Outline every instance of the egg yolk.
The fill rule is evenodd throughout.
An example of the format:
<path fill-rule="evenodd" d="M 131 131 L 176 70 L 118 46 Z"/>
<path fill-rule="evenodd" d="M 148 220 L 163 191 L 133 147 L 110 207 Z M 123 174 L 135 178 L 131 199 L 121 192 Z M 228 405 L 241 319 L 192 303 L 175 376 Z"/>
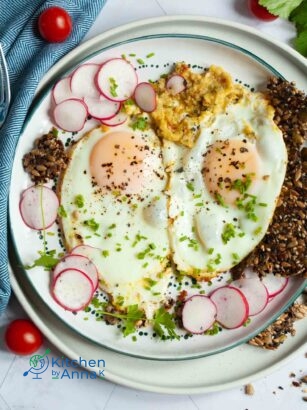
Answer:
<path fill-rule="evenodd" d="M 140 194 L 150 178 L 153 171 L 150 168 L 150 151 L 148 147 L 140 136 L 132 134 L 128 132 L 112 132 L 102 137 L 95 145 L 91 151 L 90 160 L 90 166 L 91 174 L 94 179 L 93 183 L 97 183 L 104 192 L 109 191 L 110 192 L 118 191 L 124 194 Z"/>
<path fill-rule="evenodd" d="M 233 205 L 238 197 L 242 196 L 242 193 L 253 192 L 253 186 L 258 178 L 260 166 L 260 159 L 255 146 L 246 140 L 227 140 L 225 141 L 218 141 L 209 147 L 204 159 L 204 165 L 202 171 L 204 181 L 211 195 L 220 203 L 229 205 Z"/>

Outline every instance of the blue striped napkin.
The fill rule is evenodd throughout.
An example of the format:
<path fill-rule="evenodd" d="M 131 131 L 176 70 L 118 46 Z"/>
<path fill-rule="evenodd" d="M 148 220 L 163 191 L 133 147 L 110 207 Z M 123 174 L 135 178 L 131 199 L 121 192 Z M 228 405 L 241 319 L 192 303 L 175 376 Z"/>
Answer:
<path fill-rule="evenodd" d="M 6 121 L 0 132 L 0 314 L 5 310 L 10 294 L 10 286 L 8 268 L 7 243 L 7 202 L 12 164 L 15 149 L 27 112 L 38 84 L 43 75 L 62 57 L 75 47 L 88 31 L 96 17 L 104 5 L 106 0 L 7 0 L 0 0 L 0 41 L 7 59 L 11 85 L 12 96 L 11 107 Z M 70 15 L 73 21 L 73 32 L 65 42 L 50 44 L 41 39 L 37 33 L 37 19 L 42 10 L 52 6 L 58 6 L 64 8 Z"/>

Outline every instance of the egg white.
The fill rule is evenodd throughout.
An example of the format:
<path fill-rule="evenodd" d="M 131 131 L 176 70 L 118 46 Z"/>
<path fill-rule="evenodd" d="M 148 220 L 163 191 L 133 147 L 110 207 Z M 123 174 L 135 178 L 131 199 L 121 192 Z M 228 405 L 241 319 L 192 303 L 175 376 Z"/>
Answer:
<path fill-rule="evenodd" d="M 145 310 L 147 317 L 151 317 L 164 299 L 171 272 L 169 268 L 169 257 L 170 251 L 167 222 L 167 203 L 164 191 L 167 182 L 161 158 L 161 151 L 159 139 L 151 129 L 143 132 L 136 130 L 133 133 L 141 136 L 150 148 L 151 155 L 150 159 L 151 165 L 157 172 L 159 178 L 148 180 L 140 195 L 127 198 L 123 192 L 106 192 L 102 194 L 91 178 L 90 161 L 91 152 L 97 142 L 107 134 L 102 128 L 98 127 L 87 134 L 75 144 L 71 152 L 69 164 L 60 183 L 60 200 L 68 216 L 62 218 L 61 223 L 66 245 L 69 251 L 79 244 L 85 244 L 100 249 L 95 254 L 95 263 L 98 269 L 101 288 L 111 295 L 113 303 L 118 309 L 123 309 L 130 305 L 136 304 Z M 92 219 L 100 226 L 95 231 L 83 223 Z M 85 205 L 80 209 L 75 203 L 76 195 L 82 195 Z M 117 126 L 115 132 L 133 132 L 127 126 Z"/>
<path fill-rule="evenodd" d="M 287 153 L 281 132 L 273 120 L 273 112 L 262 95 L 246 92 L 242 100 L 236 104 L 229 105 L 224 113 L 216 115 L 215 119 L 209 124 L 204 121 L 201 125 L 200 135 L 195 145 L 190 149 L 178 145 L 169 141 L 164 142 L 163 154 L 165 166 L 170 176 L 168 190 L 169 200 L 170 236 L 173 258 L 178 270 L 201 279 L 209 279 L 219 272 L 226 271 L 240 261 L 255 248 L 266 232 L 273 214 L 286 172 Z M 204 182 L 202 171 L 204 157 L 210 145 L 217 141 L 225 141 L 230 139 L 246 140 L 255 146 L 260 159 L 260 178 L 247 193 L 256 196 L 257 204 L 261 203 L 267 206 L 261 206 L 257 205 L 255 209 L 258 220 L 256 222 L 246 217 L 246 212 L 235 206 L 224 207 L 213 198 Z M 229 223 L 235 228 L 235 237 L 224 243 L 221 236 Z M 253 130 L 247 136 L 246 129 Z M 253 133 L 255 138 L 250 137 Z"/>

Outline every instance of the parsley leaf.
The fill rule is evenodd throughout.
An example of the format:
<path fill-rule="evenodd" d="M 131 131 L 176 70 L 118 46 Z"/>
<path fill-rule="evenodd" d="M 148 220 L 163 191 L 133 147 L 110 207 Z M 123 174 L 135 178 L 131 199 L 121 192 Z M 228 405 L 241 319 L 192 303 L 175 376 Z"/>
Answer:
<path fill-rule="evenodd" d="M 269 12 L 277 16 L 284 18 L 288 18 L 293 10 L 299 6 L 302 2 L 304 0 L 259 0 L 259 4 L 264 7 L 268 9 Z"/>
<path fill-rule="evenodd" d="M 129 125 L 133 130 L 140 129 L 138 130 L 145 131 L 148 127 L 147 118 L 142 117 L 138 117 L 134 122 Z"/>
<path fill-rule="evenodd" d="M 166 311 L 164 307 L 160 307 L 155 313 L 154 317 L 152 322 L 154 331 L 163 339 L 165 338 L 165 332 L 166 330 L 171 339 L 177 339 L 177 341 L 180 337 L 176 333 L 174 329 L 176 328 L 175 322 L 173 321 L 173 317 L 170 313 Z"/>
<path fill-rule="evenodd" d="M 282 18 L 288 19 L 295 24 L 297 31 L 297 36 L 294 40 L 294 45 L 298 52 L 307 57 L 307 0 L 260 0 L 259 4 L 267 8 L 269 12 Z"/>
<path fill-rule="evenodd" d="M 48 253 L 43 251 L 39 251 L 40 257 L 35 260 L 34 260 L 33 264 L 29 266 L 30 265 L 25 266 L 26 271 L 35 267 L 43 267 L 48 271 L 52 269 L 59 261 L 59 258 L 55 258 L 54 256 L 56 251 L 54 250 L 50 250 L 52 251 L 48 251 Z"/>
<path fill-rule="evenodd" d="M 109 78 L 110 88 L 110 92 L 113 97 L 117 97 L 118 95 L 116 89 L 118 88 L 118 84 L 117 84 L 115 79 L 112 77 Z"/>
<path fill-rule="evenodd" d="M 124 337 L 128 336 L 130 334 L 135 332 L 136 330 L 136 322 L 139 320 L 143 320 L 144 318 L 144 312 L 138 309 L 138 305 L 136 304 L 137 305 L 132 305 L 128 306 L 127 311 L 126 317 L 124 319 L 124 324 L 125 330 L 124 328 L 123 333 Z"/>
<path fill-rule="evenodd" d="M 305 0 L 298 6 L 298 7 L 291 12 L 289 20 L 294 23 L 295 23 L 297 29 L 299 33 L 307 29 L 307 1 Z"/>
<path fill-rule="evenodd" d="M 300 52 L 303 56 L 307 57 L 307 28 L 306 26 L 306 30 L 301 32 L 294 41 L 294 44 L 298 52 Z"/>

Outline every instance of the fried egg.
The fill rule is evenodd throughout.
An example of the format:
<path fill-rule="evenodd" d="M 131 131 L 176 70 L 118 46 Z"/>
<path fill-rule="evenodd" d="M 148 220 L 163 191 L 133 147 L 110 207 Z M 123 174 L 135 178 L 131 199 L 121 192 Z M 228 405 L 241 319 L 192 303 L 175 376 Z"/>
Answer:
<path fill-rule="evenodd" d="M 168 194 L 169 198 L 170 238 L 173 259 L 179 271 L 200 279 L 208 280 L 219 272 L 226 271 L 239 262 L 255 248 L 265 234 L 273 214 L 286 172 L 287 153 L 281 132 L 273 121 L 273 110 L 261 94 L 245 91 L 243 96 L 237 103 L 229 105 L 224 113 L 217 114 L 213 119 L 201 121 L 200 135 L 194 146 L 190 149 L 169 141 L 164 141 L 163 153 L 165 166 L 169 174 Z"/>
<path fill-rule="evenodd" d="M 164 191 L 167 180 L 162 161 L 160 140 L 150 128 L 146 131 L 134 130 L 126 126 L 119 126 L 106 131 L 103 127 L 95 128 L 79 140 L 71 150 L 69 163 L 60 184 L 60 193 L 61 205 L 65 208 L 66 217 L 62 217 L 61 223 L 66 245 L 69 250 L 80 244 L 85 244 L 100 249 L 95 255 L 95 263 L 98 269 L 101 288 L 108 293 L 117 309 L 125 309 L 128 305 L 138 304 L 149 318 L 165 298 L 165 293 L 171 272 L 169 268 L 169 257 L 170 251 L 168 235 L 167 210 L 167 201 Z"/>

